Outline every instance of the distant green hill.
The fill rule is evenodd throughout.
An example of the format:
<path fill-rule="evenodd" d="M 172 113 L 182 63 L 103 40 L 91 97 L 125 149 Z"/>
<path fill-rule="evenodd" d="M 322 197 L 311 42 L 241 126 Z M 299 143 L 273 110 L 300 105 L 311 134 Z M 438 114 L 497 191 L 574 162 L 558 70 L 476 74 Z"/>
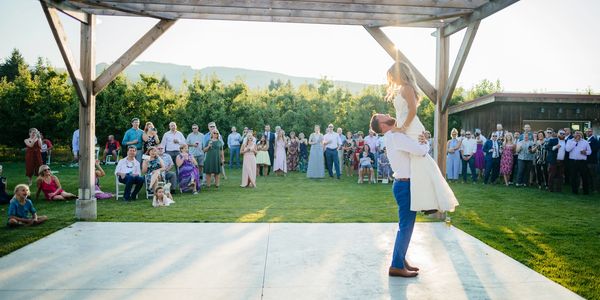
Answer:
<path fill-rule="evenodd" d="M 136 82 L 140 79 L 139 74 L 153 74 L 161 77 L 164 75 L 174 88 L 178 90 L 181 88 L 184 80 L 191 81 L 197 73 L 204 77 L 215 75 L 225 82 L 230 82 L 240 77 L 251 88 L 267 88 L 271 80 L 275 81 L 280 80 L 284 82 L 290 81 L 296 87 L 302 84 L 317 84 L 319 79 L 315 78 L 301 77 L 291 76 L 279 73 L 265 71 L 244 69 L 240 68 L 218 67 L 208 67 L 197 70 L 188 66 L 165 63 L 141 61 L 133 64 L 126 68 L 125 73 L 129 80 Z M 346 88 L 353 93 L 357 93 L 366 87 L 370 86 L 370 84 L 342 81 L 333 81 L 335 86 Z M 98 74 L 108 67 L 108 63 L 99 63 L 96 68 Z"/>

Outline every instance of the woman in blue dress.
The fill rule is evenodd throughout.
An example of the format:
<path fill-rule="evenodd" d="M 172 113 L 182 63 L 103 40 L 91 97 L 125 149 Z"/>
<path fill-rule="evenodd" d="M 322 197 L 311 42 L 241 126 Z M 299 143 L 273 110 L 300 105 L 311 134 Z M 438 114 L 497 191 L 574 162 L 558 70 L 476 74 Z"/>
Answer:
<path fill-rule="evenodd" d="M 451 134 L 452 139 L 448 141 L 447 146 L 446 176 L 448 181 L 455 180 L 459 180 L 459 171 L 461 167 L 461 160 L 459 150 L 462 143 L 457 139 L 458 131 L 453 127 Z"/>
<path fill-rule="evenodd" d="M 315 125 L 313 133 L 309 136 L 308 144 L 311 145 L 309 157 L 308 161 L 307 176 L 309 178 L 324 178 L 324 163 L 323 140 L 323 136 L 320 132 L 320 125 Z"/>

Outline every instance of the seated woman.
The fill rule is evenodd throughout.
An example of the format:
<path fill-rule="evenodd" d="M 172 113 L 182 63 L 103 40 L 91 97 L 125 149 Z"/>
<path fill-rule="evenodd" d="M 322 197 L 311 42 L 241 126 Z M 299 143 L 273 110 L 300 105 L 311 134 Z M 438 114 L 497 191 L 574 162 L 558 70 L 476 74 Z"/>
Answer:
<path fill-rule="evenodd" d="M 174 203 L 175 203 L 169 196 L 169 194 L 166 194 L 164 189 L 163 187 L 159 187 L 154 190 L 154 193 L 152 205 L 154 207 L 168 206 Z"/>
<path fill-rule="evenodd" d="M 50 172 L 50 167 L 46 165 L 42 165 L 39 169 L 39 174 L 37 180 L 37 185 L 38 189 L 36 195 L 37 200 L 41 191 L 43 191 L 45 195 L 46 200 L 63 200 L 74 199 L 78 197 L 73 194 L 67 192 L 62 189 L 59 179 Z"/>
<path fill-rule="evenodd" d="M 381 177 L 388 180 L 391 180 L 392 176 L 392 171 L 389 160 L 386 153 L 385 148 L 380 152 L 378 160 L 378 172 Z"/>
<path fill-rule="evenodd" d="M 100 161 L 96 159 L 95 164 L 95 195 L 96 199 L 109 199 L 113 197 L 113 194 L 109 193 L 103 192 L 100 187 L 100 183 L 99 178 L 106 176 L 105 172 L 100 165 Z"/>
<path fill-rule="evenodd" d="M 369 181 L 372 182 L 373 180 L 373 168 L 372 166 L 373 162 L 370 156 L 369 157 L 369 152 L 365 149 L 362 153 L 362 155 L 359 161 L 359 174 L 358 183 L 361 184 L 363 183 L 363 175 L 365 172 L 370 175 L 369 176 Z"/>
<path fill-rule="evenodd" d="M 199 171 L 197 167 L 198 165 L 193 155 L 189 154 L 188 147 L 187 143 L 180 146 L 180 154 L 178 154 L 176 158 L 176 162 L 178 169 L 178 177 L 179 187 L 182 192 L 191 191 L 196 195 L 200 189 Z"/>
<path fill-rule="evenodd" d="M 142 173 L 146 175 L 146 183 L 148 191 L 154 191 L 157 187 L 158 181 L 164 181 L 164 177 L 163 173 L 165 169 L 163 160 L 158 154 L 157 148 L 151 145 L 146 152 L 147 157 L 144 157 L 142 165 Z"/>
<path fill-rule="evenodd" d="M 27 198 L 30 194 L 28 185 L 20 184 L 15 187 L 14 193 L 14 197 L 11 199 L 8 210 L 8 219 L 7 226 L 11 227 L 15 227 L 25 225 L 36 225 L 40 224 L 44 222 L 48 219 L 46 216 L 38 216 L 35 208 L 34 208 L 31 200 Z M 28 215 L 31 214 L 31 217 Z"/>

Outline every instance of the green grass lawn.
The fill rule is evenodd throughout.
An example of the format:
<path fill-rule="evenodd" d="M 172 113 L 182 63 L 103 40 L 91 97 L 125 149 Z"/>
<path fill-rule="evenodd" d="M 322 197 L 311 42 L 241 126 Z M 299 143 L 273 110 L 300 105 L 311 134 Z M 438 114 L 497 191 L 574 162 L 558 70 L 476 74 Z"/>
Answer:
<path fill-rule="evenodd" d="M 562 285 L 589 299 L 600 299 L 600 196 L 575 196 L 568 193 L 554 194 L 534 189 L 466 184 L 452 184 L 461 205 L 452 216 L 454 225 Z M 98 201 L 98 221 L 133 222 L 147 221 L 152 222 L 397 222 L 397 208 L 391 193 L 391 185 L 356 184 L 356 177 L 343 177 L 341 181 L 331 179 L 313 180 L 306 179 L 303 174 L 294 173 L 286 177 L 259 177 L 257 189 L 240 189 L 240 171 L 228 171 L 229 180 L 224 180 L 219 190 L 204 190 L 198 195 L 175 195 L 175 206 L 157 209 L 151 207 L 150 200 L 140 200 L 129 203 L 112 200 Z M 39 213 L 50 217 L 49 222 L 37 227 L 10 229 L 0 226 L 0 257 L 74 222 L 74 202 L 49 202 L 33 199 Z M 9 190 L 19 183 L 26 182 L 23 163 L 4 163 L 4 174 L 8 179 Z M 77 193 L 77 169 L 53 165 L 66 191 Z M 104 168 L 109 175 L 101 180 L 103 191 L 114 192 L 114 166 Z M 7 206 L 2 205 L 0 215 L 0 222 L 5 223 Z M 428 221 L 428 218 L 419 217 L 418 221 Z"/>

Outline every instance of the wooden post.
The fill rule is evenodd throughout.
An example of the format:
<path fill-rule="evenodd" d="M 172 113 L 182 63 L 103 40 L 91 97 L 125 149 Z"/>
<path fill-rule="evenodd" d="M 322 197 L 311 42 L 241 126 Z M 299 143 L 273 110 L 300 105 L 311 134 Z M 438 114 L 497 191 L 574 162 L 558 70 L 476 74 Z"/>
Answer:
<path fill-rule="evenodd" d="M 434 156 L 440 169 L 444 175 L 446 172 L 446 150 L 448 123 L 448 112 L 444 108 L 442 96 L 447 84 L 449 64 L 449 37 L 443 34 L 443 28 L 439 28 L 437 33 L 436 40 L 436 76 L 435 87 L 438 92 L 436 95 L 437 99 L 434 120 L 435 133 L 434 136 Z"/>
<path fill-rule="evenodd" d="M 80 102 L 79 119 L 80 142 L 79 179 L 79 198 L 76 202 L 76 218 L 84 220 L 95 220 L 97 217 L 97 210 L 95 194 L 95 173 L 95 96 L 93 92 L 93 84 L 95 77 L 95 15 L 87 14 L 88 23 L 81 23 L 80 60 L 81 68 L 81 72 L 86 90 L 86 98 L 85 105 Z"/>

